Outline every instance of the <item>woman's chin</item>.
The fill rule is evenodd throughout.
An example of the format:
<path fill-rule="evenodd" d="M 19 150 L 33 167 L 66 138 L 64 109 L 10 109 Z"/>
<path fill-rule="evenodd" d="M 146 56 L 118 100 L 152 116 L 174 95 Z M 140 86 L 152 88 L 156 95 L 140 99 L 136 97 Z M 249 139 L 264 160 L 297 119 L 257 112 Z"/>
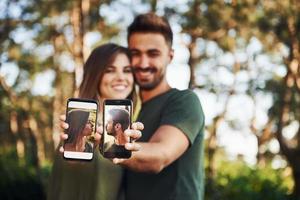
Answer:
<path fill-rule="evenodd" d="M 131 92 L 125 91 L 113 91 L 115 92 L 111 93 L 111 98 L 114 99 L 124 99 L 128 97 L 130 93 Z"/>

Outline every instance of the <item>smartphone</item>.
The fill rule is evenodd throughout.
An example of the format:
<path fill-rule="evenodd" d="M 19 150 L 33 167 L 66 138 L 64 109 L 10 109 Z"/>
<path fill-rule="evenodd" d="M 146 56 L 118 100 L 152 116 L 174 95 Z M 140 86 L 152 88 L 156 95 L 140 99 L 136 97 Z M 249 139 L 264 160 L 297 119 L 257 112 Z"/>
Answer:
<path fill-rule="evenodd" d="M 94 147 L 95 146 L 94 141 L 94 137 L 96 132 L 97 118 L 98 105 L 97 101 L 89 99 L 70 98 L 67 102 L 66 117 L 66 122 L 70 126 L 65 131 L 66 134 L 68 134 L 68 139 L 64 141 L 64 151 L 63 156 L 65 159 L 80 160 L 84 160 L 88 161 L 93 159 Z"/>
<path fill-rule="evenodd" d="M 127 129 L 131 128 L 132 108 L 132 101 L 127 99 L 108 99 L 103 102 L 103 109 L 104 107 L 103 116 L 103 132 L 102 139 L 100 147 L 101 152 L 105 158 L 131 158 L 131 151 L 125 149 L 125 143 L 130 142 L 130 138 L 125 136 L 124 131 Z"/>

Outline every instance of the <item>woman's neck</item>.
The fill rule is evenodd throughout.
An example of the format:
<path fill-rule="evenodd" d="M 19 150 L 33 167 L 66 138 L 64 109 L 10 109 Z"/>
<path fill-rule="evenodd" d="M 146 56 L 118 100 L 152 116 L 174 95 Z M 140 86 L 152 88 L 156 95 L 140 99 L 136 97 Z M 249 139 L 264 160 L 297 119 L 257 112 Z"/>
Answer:
<path fill-rule="evenodd" d="M 85 136 L 81 136 L 83 137 L 78 137 L 76 141 L 76 151 L 84 151 L 85 147 Z"/>

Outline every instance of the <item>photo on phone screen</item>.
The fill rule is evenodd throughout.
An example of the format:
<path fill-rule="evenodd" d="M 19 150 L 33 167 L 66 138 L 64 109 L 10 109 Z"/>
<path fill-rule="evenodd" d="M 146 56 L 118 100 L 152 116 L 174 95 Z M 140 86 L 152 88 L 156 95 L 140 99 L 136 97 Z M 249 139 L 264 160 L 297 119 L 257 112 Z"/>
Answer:
<path fill-rule="evenodd" d="M 130 138 L 125 135 L 124 132 L 125 130 L 130 128 L 131 122 L 132 104 L 130 100 L 104 100 L 104 114 L 103 121 L 104 127 L 103 143 L 102 148 L 104 157 L 111 158 L 117 157 L 118 158 L 129 158 L 131 155 L 131 151 L 126 150 L 124 146 L 126 143 L 130 142 Z"/>
<path fill-rule="evenodd" d="M 64 143 L 64 158 L 71 159 L 91 160 L 93 158 L 94 146 L 94 137 L 96 132 L 97 112 L 97 102 L 93 100 L 81 99 L 77 99 L 73 98 L 68 100 L 66 116 L 66 123 L 68 123 L 69 127 L 66 131 L 66 134 L 68 134 L 68 139 Z"/>

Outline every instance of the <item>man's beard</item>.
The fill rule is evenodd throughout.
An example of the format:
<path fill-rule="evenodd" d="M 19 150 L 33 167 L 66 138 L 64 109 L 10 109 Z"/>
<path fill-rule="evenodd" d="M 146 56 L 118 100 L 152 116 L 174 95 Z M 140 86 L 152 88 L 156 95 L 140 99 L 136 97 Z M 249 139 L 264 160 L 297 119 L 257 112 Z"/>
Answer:
<path fill-rule="evenodd" d="M 153 67 L 149 67 L 145 68 L 136 67 L 135 69 L 134 67 L 134 72 L 140 72 L 138 71 L 146 72 L 151 71 L 149 72 L 154 73 L 154 78 L 153 81 L 145 83 L 141 82 L 135 77 L 135 80 L 139 86 L 141 90 L 151 90 L 155 88 L 156 86 L 160 84 L 164 77 L 164 73 L 163 75 L 162 71 L 158 71 L 158 69 Z M 159 74 L 157 75 L 159 76 L 155 76 L 155 75 Z"/>
<path fill-rule="evenodd" d="M 107 135 L 114 136 L 115 138 L 116 134 L 115 131 L 107 131 Z"/>

